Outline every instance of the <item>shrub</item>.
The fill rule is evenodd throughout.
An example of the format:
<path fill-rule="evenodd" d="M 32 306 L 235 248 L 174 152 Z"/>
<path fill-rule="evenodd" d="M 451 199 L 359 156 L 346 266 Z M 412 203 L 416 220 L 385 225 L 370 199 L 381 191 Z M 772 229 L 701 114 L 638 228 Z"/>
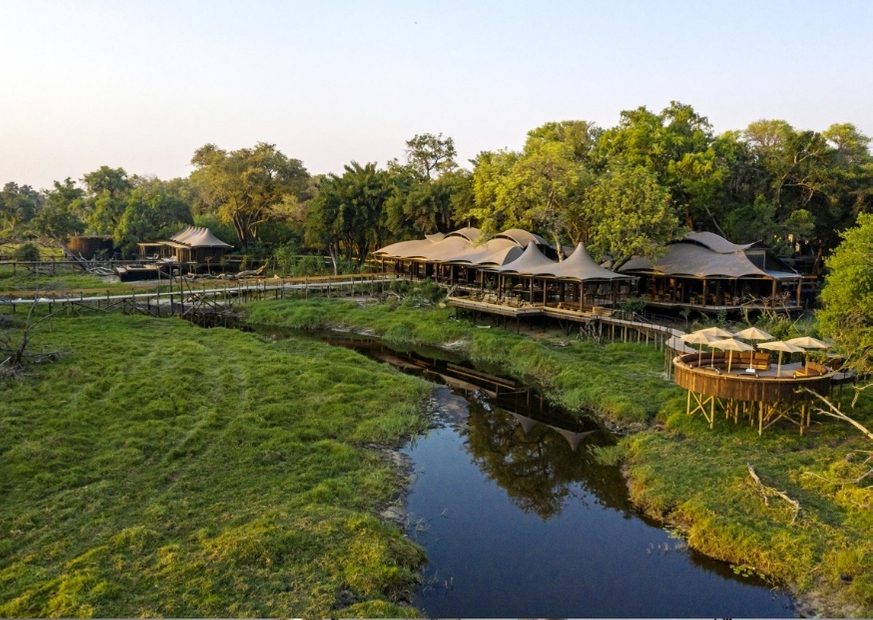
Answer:
<path fill-rule="evenodd" d="M 35 262 L 40 260 L 40 253 L 38 247 L 32 243 L 28 242 L 19 246 L 13 253 L 13 259 L 20 261 L 31 261 Z"/>

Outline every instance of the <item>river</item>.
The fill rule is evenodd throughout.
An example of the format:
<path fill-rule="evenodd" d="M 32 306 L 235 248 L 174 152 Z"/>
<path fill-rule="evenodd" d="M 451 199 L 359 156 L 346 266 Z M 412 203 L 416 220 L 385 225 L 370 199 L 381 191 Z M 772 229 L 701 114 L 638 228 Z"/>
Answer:
<path fill-rule="evenodd" d="M 324 333 L 318 339 L 354 350 L 443 384 L 434 394 L 434 428 L 401 450 L 411 459 L 414 475 L 407 499 L 408 536 L 424 547 L 429 560 L 413 604 L 428 617 L 795 617 L 793 599 L 759 579 L 692 551 L 677 533 L 640 515 L 632 505 L 619 467 L 598 465 L 589 448 L 614 443 L 615 437 L 592 419 L 580 420 L 549 407 L 532 391 L 480 368 L 469 367 L 444 350 L 392 349 L 376 339 Z"/>

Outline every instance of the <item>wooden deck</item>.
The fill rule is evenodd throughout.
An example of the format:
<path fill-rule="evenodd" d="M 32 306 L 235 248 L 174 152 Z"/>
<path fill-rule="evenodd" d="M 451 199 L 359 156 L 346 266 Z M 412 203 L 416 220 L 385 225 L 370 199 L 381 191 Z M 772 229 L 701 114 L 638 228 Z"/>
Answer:
<path fill-rule="evenodd" d="M 741 417 L 754 424 L 756 418 L 759 433 L 781 420 L 797 425 L 801 434 L 810 426 L 814 395 L 807 392 L 803 388 L 825 397 L 829 395 L 832 381 L 837 374 L 826 368 L 824 373 L 814 376 L 802 376 L 803 364 L 795 363 L 769 367 L 765 370 L 748 371 L 748 365 L 742 363 L 732 364 L 729 373 L 724 366 L 724 358 L 719 359 L 714 367 L 705 362 L 698 367 L 698 353 L 687 353 L 673 358 L 675 384 L 687 390 L 687 415 L 693 415 L 699 411 L 713 428 L 717 411 L 724 412 L 726 419 L 732 418 L 736 424 Z"/>

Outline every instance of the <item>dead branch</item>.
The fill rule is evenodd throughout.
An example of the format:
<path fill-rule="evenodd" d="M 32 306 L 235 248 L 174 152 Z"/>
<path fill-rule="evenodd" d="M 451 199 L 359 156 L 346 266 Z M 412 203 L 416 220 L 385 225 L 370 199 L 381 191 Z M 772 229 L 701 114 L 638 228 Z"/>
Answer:
<path fill-rule="evenodd" d="M 873 433 L 858 422 L 843 413 L 832 403 L 828 399 L 807 387 L 804 387 L 800 390 L 807 392 L 815 397 L 826 405 L 828 409 L 816 408 L 816 413 L 842 420 L 849 423 L 854 426 L 864 434 L 869 439 L 873 442 Z"/>
<path fill-rule="evenodd" d="M 790 498 L 787 494 L 772 487 L 763 484 L 751 464 L 747 463 L 747 467 L 750 475 L 755 482 L 759 485 L 763 498 L 764 496 L 765 505 L 769 506 L 768 498 L 768 494 L 773 494 L 783 499 L 795 507 L 795 512 L 790 524 L 794 524 L 799 514 L 801 507 L 799 502 Z"/>

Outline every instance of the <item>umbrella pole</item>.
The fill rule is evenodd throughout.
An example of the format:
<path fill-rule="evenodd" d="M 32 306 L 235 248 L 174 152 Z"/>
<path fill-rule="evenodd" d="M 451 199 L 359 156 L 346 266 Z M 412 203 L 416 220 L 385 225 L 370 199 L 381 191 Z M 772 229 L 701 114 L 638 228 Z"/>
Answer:
<path fill-rule="evenodd" d="M 779 351 L 779 354 L 777 366 L 777 379 L 781 374 L 781 369 L 782 351 Z"/>
<path fill-rule="evenodd" d="M 731 370 L 732 359 L 732 356 L 733 350 L 729 351 L 729 359 L 727 371 L 729 374 Z"/>

